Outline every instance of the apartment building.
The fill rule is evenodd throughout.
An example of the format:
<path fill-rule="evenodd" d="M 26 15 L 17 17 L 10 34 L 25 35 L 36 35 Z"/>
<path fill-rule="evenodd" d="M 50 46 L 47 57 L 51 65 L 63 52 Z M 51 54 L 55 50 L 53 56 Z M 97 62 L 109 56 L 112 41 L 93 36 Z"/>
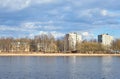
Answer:
<path fill-rule="evenodd" d="M 76 50 L 76 45 L 82 41 L 82 36 L 76 33 L 69 33 L 65 35 L 65 50 L 68 51 L 72 51 Z"/>
<path fill-rule="evenodd" d="M 104 45 L 110 46 L 114 39 L 113 36 L 112 36 L 108 34 L 100 34 L 102 35 L 98 35 L 98 42 L 103 44 Z"/>

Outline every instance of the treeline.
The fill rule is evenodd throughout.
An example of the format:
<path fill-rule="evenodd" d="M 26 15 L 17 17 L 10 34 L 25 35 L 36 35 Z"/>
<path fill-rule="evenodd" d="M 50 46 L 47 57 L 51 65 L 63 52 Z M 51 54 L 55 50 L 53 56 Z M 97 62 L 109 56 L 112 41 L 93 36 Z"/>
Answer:
<path fill-rule="evenodd" d="M 91 41 L 93 40 L 89 41 L 83 41 L 82 43 L 78 44 L 77 50 L 79 51 L 77 52 L 83 53 L 96 54 L 107 54 L 120 53 L 120 39 L 117 39 L 113 41 L 110 46 L 105 45 L 101 45 L 103 44 L 96 42 L 98 41 Z"/>
<path fill-rule="evenodd" d="M 25 51 L 25 52 L 29 51 L 30 48 L 29 47 L 31 39 L 27 38 L 17 38 L 17 39 L 10 37 L 4 38 L 6 37 L 1 37 L 0 40 L 0 52 L 20 52 Z"/>
<path fill-rule="evenodd" d="M 14 38 L 10 37 L 6 38 L 2 37 L 0 39 L 0 52 L 4 52 L 9 53 L 9 52 L 12 53 L 10 52 L 17 53 L 28 53 L 32 52 L 33 54 L 33 52 L 42 53 L 81 53 L 88 54 L 109 53 L 119 53 L 120 47 L 120 39 L 115 40 L 111 45 L 112 46 L 105 46 L 99 43 L 95 40 L 85 41 L 87 40 L 82 41 L 81 43 L 77 43 L 76 46 L 76 50 L 67 50 L 65 46 L 65 41 L 64 37 L 59 39 L 55 39 L 53 35 L 51 34 L 43 34 L 36 36 L 32 39 L 28 38 Z"/>

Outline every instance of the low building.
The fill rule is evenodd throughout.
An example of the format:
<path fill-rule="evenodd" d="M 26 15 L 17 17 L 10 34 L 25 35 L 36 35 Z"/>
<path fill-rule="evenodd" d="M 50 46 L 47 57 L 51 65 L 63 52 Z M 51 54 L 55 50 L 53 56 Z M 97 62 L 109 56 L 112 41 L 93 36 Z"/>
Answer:
<path fill-rule="evenodd" d="M 11 45 L 11 52 L 29 52 L 30 50 L 30 45 L 28 43 L 24 42 L 13 42 Z"/>

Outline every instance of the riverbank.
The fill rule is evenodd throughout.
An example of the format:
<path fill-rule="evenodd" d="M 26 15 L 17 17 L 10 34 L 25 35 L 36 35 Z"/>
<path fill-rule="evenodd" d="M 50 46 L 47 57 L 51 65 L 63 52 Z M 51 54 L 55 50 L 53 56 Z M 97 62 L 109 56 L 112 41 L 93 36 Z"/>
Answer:
<path fill-rule="evenodd" d="M 41 53 L 37 54 L 39 53 L 26 54 L 15 54 L 11 53 L 7 54 L 9 53 L 5 54 L 1 53 L 3 54 L 0 54 L 0 56 L 120 56 L 120 54 L 78 54 L 80 53 L 75 54 L 71 53 L 67 54 L 61 53 L 53 53 L 55 54 L 48 53 L 44 53 L 46 54 Z"/>

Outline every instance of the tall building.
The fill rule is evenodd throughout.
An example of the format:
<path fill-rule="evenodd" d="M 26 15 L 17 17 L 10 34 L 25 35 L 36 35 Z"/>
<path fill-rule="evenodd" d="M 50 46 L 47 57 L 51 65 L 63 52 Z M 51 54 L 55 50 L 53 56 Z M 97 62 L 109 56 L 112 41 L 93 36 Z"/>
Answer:
<path fill-rule="evenodd" d="M 114 39 L 112 38 L 114 37 L 107 34 L 101 34 L 103 35 L 98 35 L 98 42 L 103 44 L 104 45 L 110 46 Z"/>
<path fill-rule="evenodd" d="M 77 34 L 78 33 L 68 33 L 70 34 L 66 34 L 65 37 L 65 50 L 68 51 L 72 51 L 76 50 L 76 46 L 78 42 L 79 44 L 82 40 L 82 36 Z"/>

